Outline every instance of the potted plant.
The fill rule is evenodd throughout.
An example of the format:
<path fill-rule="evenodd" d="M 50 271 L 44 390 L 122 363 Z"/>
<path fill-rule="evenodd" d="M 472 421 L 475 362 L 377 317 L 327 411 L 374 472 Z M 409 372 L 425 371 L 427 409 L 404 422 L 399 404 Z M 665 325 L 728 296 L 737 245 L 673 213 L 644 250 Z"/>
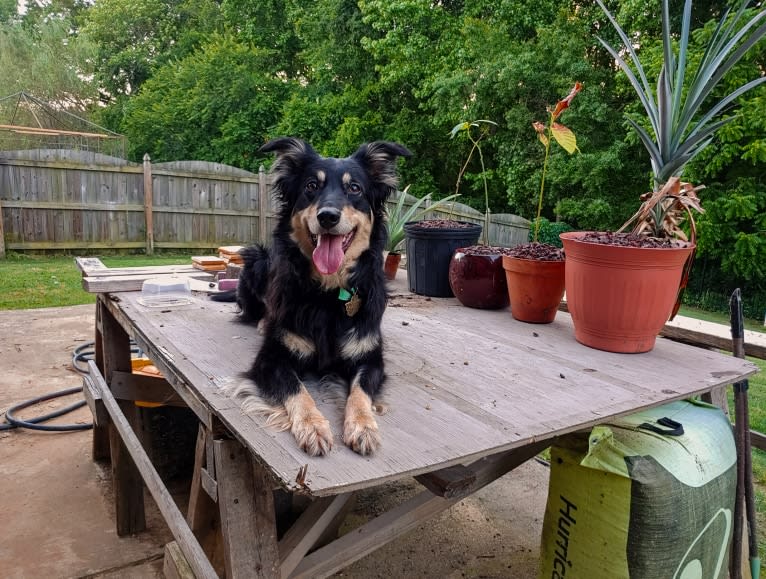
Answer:
<path fill-rule="evenodd" d="M 578 150 L 575 135 L 570 129 L 558 122 L 559 117 L 570 105 L 573 99 L 582 89 L 582 84 L 577 81 L 569 94 L 558 102 L 555 107 L 548 109 L 549 116 L 547 124 L 536 122 L 532 124 L 545 150 L 533 237 L 531 243 L 521 245 L 507 251 L 502 259 L 510 299 L 512 316 L 517 320 L 532 323 L 549 323 L 554 320 L 563 296 L 565 287 L 564 253 L 559 247 L 538 241 L 546 175 L 550 153 L 551 142 L 554 140 L 571 155 Z"/>
<path fill-rule="evenodd" d="M 476 244 L 482 231 L 480 224 L 451 219 L 432 219 L 404 225 L 407 247 L 407 269 L 410 288 L 414 293 L 435 297 L 452 297 L 455 293 L 450 282 L 450 266 L 453 255 L 457 249 L 465 248 Z M 459 195 L 460 183 L 474 153 L 478 150 L 482 166 L 482 177 L 484 178 L 483 156 L 481 152 L 480 143 L 497 124 L 488 120 L 477 120 L 458 124 L 451 130 L 451 138 L 460 133 L 466 133 L 472 142 L 472 147 L 457 177 L 454 196 Z M 486 240 L 489 220 L 489 211 L 487 202 L 484 232 Z M 485 178 L 485 199 L 488 194 Z M 476 135 L 471 131 L 477 130 Z"/>
<path fill-rule="evenodd" d="M 620 37 L 624 46 L 617 48 L 598 38 L 625 73 L 641 102 L 646 113 L 644 124 L 628 117 L 650 155 L 654 184 L 651 192 L 642 196 L 643 205 L 618 233 L 572 232 L 561 234 L 566 254 L 567 303 L 574 323 L 576 339 L 585 345 L 614 352 L 646 352 L 654 347 L 656 336 L 674 310 L 684 278 L 688 273 L 695 250 L 695 231 L 692 211 L 703 211 L 696 193 L 701 188 L 682 182 L 680 178 L 688 162 L 711 142 L 716 134 L 732 117 L 722 118 L 721 114 L 742 94 L 766 81 L 764 75 L 744 84 L 719 101 L 711 97 L 718 84 L 748 50 L 766 35 L 766 25 L 756 26 L 766 15 L 763 10 L 748 20 L 746 10 L 749 0 L 741 0 L 735 12 L 724 11 L 718 26 L 708 42 L 701 60 L 691 60 L 688 55 L 692 2 L 685 0 L 680 33 L 675 40 L 670 31 L 669 0 L 663 0 L 661 17 L 664 60 L 656 82 L 651 84 L 631 42 L 601 0 L 596 1 Z M 692 234 L 688 240 L 679 225 L 686 220 Z M 621 231 L 632 224 L 632 232 Z"/>
<path fill-rule="evenodd" d="M 474 153 L 478 152 L 482 172 L 485 206 L 482 243 L 455 248 L 449 263 L 448 278 L 450 288 L 457 299 L 465 306 L 483 309 L 497 309 L 507 307 L 509 302 L 505 277 L 502 266 L 502 253 L 506 248 L 489 246 L 490 213 L 488 188 L 481 141 L 489 135 L 496 123 L 486 120 L 460 122 L 451 130 L 451 139 L 463 134 L 472 143 L 471 148 L 457 178 L 456 191 L 459 189 L 460 183 Z"/>
<path fill-rule="evenodd" d="M 388 237 L 385 249 L 387 253 L 384 264 L 384 271 L 387 279 L 394 280 L 401 260 L 401 247 L 405 237 L 404 224 L 421 220 L 429 212 L 456 198 L 459 195 L 452 195 L 429 204 L 431 197 L 431 193 L 419 199 L 415 198 L 411 206 L 405 208 L 405 202 L 408 197 L 409 184 L 400 194 L 393 209 L 389 210 L 386 221 L 387 225 Z"/>

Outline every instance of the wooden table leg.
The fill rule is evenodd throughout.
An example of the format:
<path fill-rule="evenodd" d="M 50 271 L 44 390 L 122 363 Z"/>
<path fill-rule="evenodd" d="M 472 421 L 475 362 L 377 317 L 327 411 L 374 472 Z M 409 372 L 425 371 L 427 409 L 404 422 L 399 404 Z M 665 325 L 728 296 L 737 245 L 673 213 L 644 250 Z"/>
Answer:
<path fill-rule="evenodd" d="M 110 460 L 111 456 L 109 438 L 109 429 L 107 425 L 100 425 L 94 424 L 93 430 L 92 449 L 93 461 Z M 102 333 L 101 328 L 101 311 L 102 307 L 99 301 L 96 306 L 95 326 L 94 355 L 95 362 L 103 375 L 104 370 Z"/>
<path fill-rule="evenodd" d="M 271 478 L 263 467 L 251 459 L 250 454 L 239 442 L 232 440 L 215 440 L 213 444 L 218 501 L 224 545 L 225 566 L 227 579 L 251 578 L 279 578 L 279 554 L 277 544 L 277 531 Z"/>
<path fill-rule="evenodd" d="M 220 517 L 217 505 L 217 484 L 215 480 L 214 464 L 207 462 L 207 450 L 212 444 L 212 435 L 204 425 L 200 425 L 195 452 L 195 461 L 190 493 L 187 515 L 187 522 L 219 576 L 223 576 L 225 567 L 223 552 L 223 545 L 220 524 Z"/>
<path fill-rule="evenodd" d="M 146 528 L 144 500 L 144 485 L 140 473 L 112 422 L 109 426 L 109 438 L 114 486 L 117 532 L 120 537 L 142 531 Z M 99 295 L 97 316 L 101 323 L 101 354 L 103 358 L 103 366 L 101 370 L 107 384 L 111 383 L 112 373 L 116 371 L 131 372 L 130 338 L 100 300 L 108 298 Z M 122 400 L 117 402 L 134 432 L 140 432 L 139 422 L 140 418 L 138 411 L 133 401 Z"/>

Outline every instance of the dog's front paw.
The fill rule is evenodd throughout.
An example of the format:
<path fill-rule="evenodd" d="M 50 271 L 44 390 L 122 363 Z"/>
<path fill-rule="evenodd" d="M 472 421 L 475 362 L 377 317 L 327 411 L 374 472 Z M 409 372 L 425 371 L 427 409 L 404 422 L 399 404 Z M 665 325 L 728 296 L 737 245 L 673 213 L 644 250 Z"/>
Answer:
<path fill-rule="evenodd" d="M 381 443 L 381 439 L 378 426 L 374 417 L 370 414 L 357 414 L 353 416 L 347 416 L 344 423 L 344 443 L 353 450 L 361 455 L 367 455 L 372 453 L 378 449 Z"/>
<path fill-rule="evenodd" d="M 332 448 L 333 441 L 333 437 L 328 420 L 324 418 L 320 412 L 316 411 L 293 421 L 291 431 L 301 449 L 311 456 L 320 456 L 328 454 Z"/>

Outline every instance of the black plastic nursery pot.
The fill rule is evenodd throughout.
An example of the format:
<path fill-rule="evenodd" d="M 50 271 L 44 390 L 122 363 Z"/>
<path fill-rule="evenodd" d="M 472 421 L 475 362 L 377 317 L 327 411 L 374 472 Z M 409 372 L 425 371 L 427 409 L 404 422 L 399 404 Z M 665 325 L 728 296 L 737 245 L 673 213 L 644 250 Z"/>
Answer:
<path fill-rule="evenodd" d="M 452 255 L 456 249 L 477 244 L 482 228 L 479 224 L 463 222 L 461 227 L 424 227 L 418 222 L 408 222 L 404 227 L 406 242 L 407 268 L 408 284 L 411 291 L 417 294 L 433 297 L 450 297 L 454 295 L 449 283 L 449 266 Z"/>

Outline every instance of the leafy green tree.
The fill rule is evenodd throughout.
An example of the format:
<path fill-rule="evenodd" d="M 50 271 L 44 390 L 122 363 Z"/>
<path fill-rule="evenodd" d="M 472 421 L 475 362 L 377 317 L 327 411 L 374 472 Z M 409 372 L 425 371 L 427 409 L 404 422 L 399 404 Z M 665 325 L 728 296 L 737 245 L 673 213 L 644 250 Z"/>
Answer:
<path fill-rule="evenodd" d="M 220 11 L 215 0 L 100 0 L 88 9 L 81 32 L 98 47 L 96 58 L 96 78 L 103 89 L 105 98 L 135 93 L 142 83 L 151 77 L 153 70 L 165 63 L 184 56 L 196 48 L 205 37 L 220 27 Z"/>
<path fill-rule="evenodd" d="M 49 19 L 32 28 L 24 26 L 19 22 L 0 23 L 0 96 L 7 96 L 21 91 L 25 91 L 40 99 L 61 104 L 73 111 L 82 114 L 92 107 L 98 95 L 94 86 L 88 79 L 89 63 L 93 54 L 93 47 L 88 42 L 71 35 L 71 22 L 67 19 Z"/>
<path fill-rule="evenodd" d="M 124 106 L 123 130 L 129 138 L 131 158 L 138 160 L 147 152 L 155 160 L 201 159 L 221 162 L 256 171 L 260 160 L 256 156 L 256 151 L 270 130 L 278 121 L 282 105 L 287 99 L 293 85 L 269 72 L 274 59 L 273 52 L 241 42 L 231 35 L 214 35 L 201 49 L 181 60 L 161 67 Z"/>

